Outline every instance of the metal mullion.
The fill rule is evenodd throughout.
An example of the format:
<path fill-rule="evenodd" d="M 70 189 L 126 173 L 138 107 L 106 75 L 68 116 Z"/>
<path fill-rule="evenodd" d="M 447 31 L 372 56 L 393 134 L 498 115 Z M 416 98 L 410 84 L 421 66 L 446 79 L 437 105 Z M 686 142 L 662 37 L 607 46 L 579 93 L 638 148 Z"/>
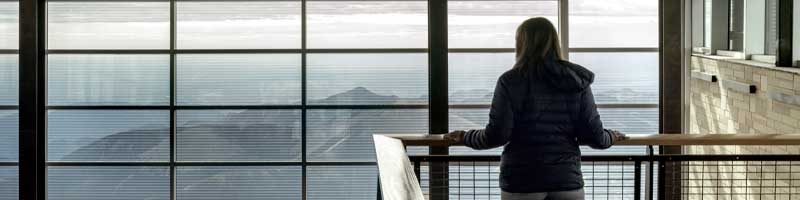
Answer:
<path fill-rule="evenodd" d="M 427 53 L 429 49 L 421 48 L 387 48 L 365 49 L 308 49 L 304 48 L 298 49 L 179 49 L 175 49 L 174 45 L 169 49 L 142 49 L 138 50 L 134 49 L 54 49 L 48 50 L 48 54 L 165 54 L 169 53 L 188 54 L 264 54 L 277 54 L 320 53 L 337 53 L 348 54 L 352 53 L 369 54 L 392 53 Z"/>
<path fill-rule="evenodd" d="M 19 158 L 18 162 L 19 190 L 19 198 L 29 200 L 46 199 L 46 147 L 47 143 L 46 132 L 46 58 L 46 52 L 47 0 L 28 0 L 19 2 L 19 105 Z"/>
<path fill-rule="evenodd" d="M 791 67 L 795 66 L 795 63 L 792 63 L 793 55 L 792 49 L 793 33 L 793 12 L 794 4 L 792 0 L 779 0 L 778 21 L 778 37 L 779 41 L 777 53 L 776 65 L 779 66 Z"/>
<path fill-rule="evenodd" d="M 249 54 L 247 53 L 254 54 L 295 54 L 304 52 L 302 49 L 175 49 L 176 53 L 181 54 Z"/>
<path fill-rule="evenodd" d="M 17 49 L 0 49 L 0 54 L 19 54 L 20 51 Z"/>
<path fill-rule="evenodd" d="M 105 167 L 109 167 L 132 166 L 160 166 L 167 167 L 173 165 L 168 162 L 60 162 L 56 161 L 56 162 L 51 161 L 47 163 L 47 166 L 86 166 Z"/>
<path fill-rule="evenodd" d="M 312 161 L 310 162 L 306 162 L 306 164 L 304 165 L 311 166 L 374 166 L 378 164 L 375 162 L 328 162 L 322 161 L 316 162 Z"/>
<path fill-rule="evenodd" d="M 448 96 L 448 35 L 448 0 L 428 0 L 428 59 L 428 79 L 429 83 L 428 87 L 429 95 L 429 132 L 432 134 L 442 134 L 449 131 Z M 436 187 L 447 184 L 448 163 L 431 163 L 429 180 L 431 200 L 448 200 L 447 189 Z M 450 150 L 446 147 L 429 147 L 430 154 L 434 154 L 447 155 Z"/>
<path fill-rule="evenodd" d="M 239 162 L 233 161 L 235 162 L 231 162 L 225 161 L 227 162 L 178 162 L 174 164 L 177 166 L 227 166 L 231 167 L 242 166 L 296 166 L 301 165 L 301 162 Z"/>
<path fill-rule="evenodd" d="M 252 162 L 242 161 L 199 162 L 194 161 L 176 162 L 169 161 L 157 162 L 139 162 L 135 161 L 123 162 L 60 162 L 48 162 L 47 166 L 103 166 L 110 167 L 117 166 L 157 166 L 170 167 L 197 166 L 295 166 L 302 165 L 302 162 L 298 161 L 277 161 L 273 162 L 267 161 Z M 349 163 L 327 162 L 313 162 L 308 164 L 309 165 L 375 165 L 375 162 L 353 162 Z"/>
<path fill-rule="evenodd" d="M 371 54 L 380 53 L 428 53 L 428 49 L 424 48 L 386 48 L 380 49 L 382 48 L 374 49 L 310 49 L 304 48 L 304 53 L 367 53 Z"/>
<path fill-rule="evenodd" d="M 512 48 L 449 48 L 451 49 L 447 49 L 448 53 L 514 53 L 516 49 Z"/>
<path fill-rule="evenodd" d="M 144 49 L 138 50 L 122 49 L 118 50 L 114 49 L 85 49 L 87 50 L 79 49 L 49 49 L 46 54 L 167 54 L 171 53 L 171 49 Z"/>
<path fill-rule="evenodd" d="M 599 108 L 657 108 L 660 106 L 657 104 L 597 104 L 598 109 Z M 456 104 L 454 105 L 450 105 L 449 108 L 458 109 L 486 109 L 490 108 L 490 104 Z"/>
<path fill-rule="evenodd" d="M 301 156 L 301 199 L 305 200 L 308 198 L 307 173 L 308 175 L 307 157 L 307 110 L 307 59 L 307 0 L 300 0 L 301 6 L 300 15 L 301 13 L 301 108 Z"/>
<path fill-rule="evenodd" d="M 182 0 L 180 1 L 189 2 L 218 2 L 222 1 L 227 2 L 254 2 L 252 1 L 259 2 L 295 2 L 298 0 Z"/>
<path fill-rule="evenodd" d="M 309 105 L 304 107 L 307 109 L 427 109 L 430 107 L 427 105 Z"/>
<path fill-rule="evenodd" d="M 18 110 L 19 108 L 19 106 L 13 105 L 2 105 L 4 106 L 0 106 L 0 110 Z"/>
<path fill-rule="evenodd" d="M 120 1 L 110 0 L 47 0 L 50 2 L 118 2 Z M 165 2 L 169 0 L 167 0 L 126 0 L 123 2 Z"/>
<path fill-rule="evenodd" d="M 300 105 L 263 105 L 241 106 L 229 106 L 225 105 L 211 106 L 181 106 L 179 105 L 175 107 L 179 110 L 233 110 L 256 109 L 262 110 L 279 109 L 301 109 L 304 108 Z"/>
<path fill-rule="evenodd" d="M 428 109 L 428 105 L 388 105 L 305 105 L 307 106 L 299 105 L 206 105 L 174 105 L 152 106 L 108 106 L 104 105 L 100 106 L 83 105 L 79 106 L 47 106 L 48 109 L 55 110 L 164 110 L 168 109 L 181 110 L 220 110 L 224 109 L 231 110 L 256 109 L 268 110 L 273 109 L 315 109 L 320 110 L 329 109 L 351 109 L 355 110 L 368 109 Z M 16 108 L 16 106 L 9 106 L 5 108 L 0 107 L 0 110 L 6 109 L 9 110 Z"/>
<path fill-rule="evenodd" d="M 47 106 L 46 108 L 49 110 L 164 110 L 169 109 L 172 107 L 168 106 Z"/>
<path fill-rule="evenodd" d="M 17 162 L 0 162 L 0 167 L 6 167 L 15 166 L 19 166 L 19 163 Z"/>
<path fill-rule="evenodd" d="M 176 47 L 177 11 L 176 0 L 169 0 L 170 6 L 170 47 L 169 51 L 170 61 L 170 81 L 169 85 L 170 97 L 169 108 L 170 118 L 169 143 L 170 141 L 169 160 L 170 186 L 170 199 L 174 200 L 177 199 L 177 181 L 176 151 L 177 153 L 176 144 L 177 126 L 176 111 L 176 90 L 177 72 Z"/>
<path fill-rule="evenodd" d="M 586 47 L 584 48 L 568 48 L 570 53 L 582 52 L 593 53 L 615 53 L 624 52 L 628 53 L 651 52 L 659 52 L 659 48 L 644 48 L 622 47 Z"/>
<path fill-rule="evenodd" d="M 630 52 L 635 53 L 639 52 L 643 53 L 650 52 L 659 52 L 659 48 L 635 47 L 583 47 L 579 48 L 563 48 L 569 52 L 575 52 L 598 53 L 611 53 Z M 514 53 L 516 49 L 512 48 L 452 48 L 447 50 L 450 53 Z"/>
<path fill-rule="evenodd" d="M 562 51 L 562 59 L 569 60 L 569 55 L 570 51 L 569 44 L 569 0 L 558 0 L 558 5 L 559 9 L 558 14 L 558 20 L 559 26 L 558 26 Z"/>

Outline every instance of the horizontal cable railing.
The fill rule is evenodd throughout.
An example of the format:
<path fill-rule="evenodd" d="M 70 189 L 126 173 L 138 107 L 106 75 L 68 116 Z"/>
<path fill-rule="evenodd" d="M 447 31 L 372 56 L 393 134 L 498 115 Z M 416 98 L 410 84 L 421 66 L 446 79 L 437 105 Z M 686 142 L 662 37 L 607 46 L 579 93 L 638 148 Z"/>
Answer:
<path fill-rule="evenodd" d="M 691 155 L 675 154 L 659 155 L 652 153 L 652 146 L 761 145 L 765 146 L 786 145 L 800 145 L 800 135 L 782 134 L 661 134 L 657 135 L 633 135 L 627 140 L 619 142 L 614 145 L 646 146 L 651 150 L 647 155 L 582 155 L 582 168 L 585 184 L 584 189 L 587 199 L 655 199 L 659 191 L 669 192 L 671 197 L 682 199 L 800 199 L 800 156 L 794 155 Z M 426 199 L 447 199 L 451 200 L 472 199 L 500 199 L 501 193 L 499 186 L 500 156 L 496 155 L 413 155 L 406 158 Z M 437 135 L 401 134 L 388 136 L 400 140 L 406 146 L 459 146 Z M 381 160 L 390 158 L 379 158 L 379 169 L 383 176 L 385 168 L 380 167 Z M 376 142 L 376 149 L 381 147 Z"/>
<path fill-rule="evenodd" d="M 629 135 L 628 139 L 616 143 L 613 145 L 636 146 L 684 146 L 707 145 L 800 145 L 800 134 L 645 134 L 640 135 Z M 442 134 L 393 134 L 388 136 L 402 140 L 405 145 L 410 146 L 451 146 L 460 145 L 444 139 Z"/>
<path fill-rule="evenodd" d="M 587 199 L 654 199 L 651 195 L 664 188 L 657 184 L 658 180 L 656 168 L 648 168 L 652 162 L 663 169 L 673 169 L 664 173 L 673 175 L 672 182 L 661 184 L 680 185 L 680 190 L 676 192 L 681 199 L 800 199 L 800 157 L 793 155 L 655 155 L 651 156 L 583 156 L 582 168 L 585 184 L 584 189 Z M 409 157 L 422 186 L 422 190 L 426 197 L 435 196 L 447 196 L 449 200 L 474 199 L 500 199 L 501 190 L 498 186 L 500 156 L 445 156 L 427 155 Z M 444 184 L 430 185 L 430 177 L 445 177 Z M 446 194 L 431 194 L 430 191 L 446 191 Z"/>

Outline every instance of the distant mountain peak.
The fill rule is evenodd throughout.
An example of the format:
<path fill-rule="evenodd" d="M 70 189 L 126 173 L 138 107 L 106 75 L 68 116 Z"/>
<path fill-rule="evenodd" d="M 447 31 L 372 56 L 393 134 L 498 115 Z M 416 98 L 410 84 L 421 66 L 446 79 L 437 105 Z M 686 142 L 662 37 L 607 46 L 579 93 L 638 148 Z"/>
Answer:
<path fill-rule="evenodd" d="M 400 97 L 393 95 L 381 95 L 371 91 L 364 87 L 356 87 L 352 89 L 345 92 L 333 95 L 324 99 L 323 101 L 339 101 L 343 100 L 362 99 L 366 99 L 383 101 L 392 102 L 398 99 Z"/>

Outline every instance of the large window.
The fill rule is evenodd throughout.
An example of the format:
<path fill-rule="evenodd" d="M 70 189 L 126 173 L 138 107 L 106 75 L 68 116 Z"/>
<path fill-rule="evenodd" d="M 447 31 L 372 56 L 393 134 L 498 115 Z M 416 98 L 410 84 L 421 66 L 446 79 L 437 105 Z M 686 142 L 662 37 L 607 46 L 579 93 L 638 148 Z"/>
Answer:
<path fill-rule="evenodd" d="M 447 2 L 447 34 L 439 34 L 429 25 L 444 19 L 429 19 L 429 2 L 422 0 L 278 0 L 225 1 L 221 0 L 102 0 L 80 1 L 50 0 L 46 5 L 46 40 L 46 84 L 40 87 L 46 91 L 46 145 L 46 173 L 47 198 L 52 199 L 316 199 L 376 199 L 377 173 L 371 136 L 375 134 L 424 133 L 431 131 L 430 112 L 448 112 L 450 130 L 482 128 L 486 123 L 490 101 L 497 78 L 514 64 L 514 41 L 516 26 L 529 17 L 547 17 L 558 27 L 570 60 L 597 72 L 594 90 L 606 126 L 634 134 L 656 133 L 658 100 L 657 0 L 452 0 Z M 18 47 L 18 2 L 0 0 L 0 199 L 18 199 Z M 448 41 L 447 66 L 429 66 L 442 53 L 432 57 L 429 41 Z M 448 88 L 433 88 L 431 69 L 448 69 Z M 449 99 L 448 105 L 431 105 L 428 97 L 446 95 Z M 642 149 L 617 149 L 615 153 L 643 153 Z M 452 148 L 454 154 L 475 153 L 463 148 Z"/>
<path fill-rule="evenodd" d="M 18 63 L 19 35 L 19 5 L 18 1 L 0 1 L 0 200 L 13 200 L 18 199 L 18 187 L 19 179 L 18 175 L 19 139 L 19 117 L 18 110 L 19 100 L 18 96 L 19 90 L 19 67 Z"/>
<path fill-rule="evenodd" d="M 483 128 L 488 121 L 488 109 L 498 77 L 514 65 L 514 33 L 516 26 L 529 17 L 546 17 L 558 26 L 558 16 L 568 17 L 568 27 L 560 27 L 568 32 L 560 37 L 569 39 L 568 56 L 570 61 L 581 65 L 595 72 L 596 78 L 592 88 L 606 127 L 620 130 L 628 134 L 657 134 L 658 121 L 658 0 L 570 0 L 568 4 L 568 15 L 559 12 L 559 1 L 511 1 L 507 2 L 449 1 L 449 39 L 451 51 L 449 58 L 450 130 Z M 645 149 L 641 147 L 615 147 L 610 151 L 596 153 L 645 153 Z M 451 154 L 487 154 L 455 146 L 451 150 Z M 473 35 L 472 39 L 457 39 Z M 585 152 L 595 153 L 586 148 Z M 499 153 L 499 148 L 492 152 Z"/>
<path fill-rule="evenodd" d="M 52 1 L 48 3 L 48 141 L 48 197 L 52 199 L 104 199 L 110 196 L 119 199 L 169 199 L 172 193 L 178 199 L 300 199 L 305 188 L 309 199 L 376 199 L 377 177 L 371 134 L 422 133 L 428 132 L 427 2 L 423 1 L 273 1 L 157 1 Z"/>

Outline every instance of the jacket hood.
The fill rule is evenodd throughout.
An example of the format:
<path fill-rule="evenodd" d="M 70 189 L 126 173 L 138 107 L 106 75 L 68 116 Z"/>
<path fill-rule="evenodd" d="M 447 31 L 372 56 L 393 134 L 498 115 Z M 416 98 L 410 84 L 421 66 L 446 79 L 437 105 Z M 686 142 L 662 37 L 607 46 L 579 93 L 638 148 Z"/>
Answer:
<path fill-rule="evenodd" d="M 594 73 L 583 67 L 582 66 L 565 61 L 548 61 L 536 68 L 536 72 L 540 78 L 553 87 L 566 92 L 577 92 L 582 91 L 590 86 L 594 80 Z"/>

